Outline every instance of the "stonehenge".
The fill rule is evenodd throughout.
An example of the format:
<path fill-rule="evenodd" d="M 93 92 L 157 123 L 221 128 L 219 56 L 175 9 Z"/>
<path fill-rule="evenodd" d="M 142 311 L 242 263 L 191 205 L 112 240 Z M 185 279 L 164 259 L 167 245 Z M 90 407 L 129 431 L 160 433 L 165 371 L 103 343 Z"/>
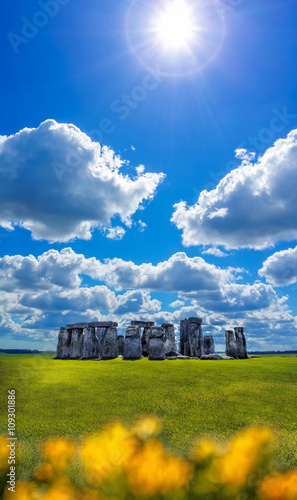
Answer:
<path fill-rule="evenodd" d="M 226 355 L 232 357 L 236 359 L 248 359 L 246 341 L 244 333 L 244 327 L 235 327 L 234 330 L 228 330 L 225 332 L 226 342 Z"/>
<path fill-rule="evenodd" d="M 149 330 L 149 360 L 165 360 L 165 332 L 163 328 L 161 327 L 151 327 Z"/>
<path fill-rule="evenodd" d="M 181 320 L 180 325 L 180 350 L 181 354 L 187 356 L 200 358 L 203 353 L 203 345 L 202 322 L 202 318 L 191 317 L 188 319 Z"/>
<path fill-rule="evenodd" d="M 213 336 L 209 336 L 211 335 L 207 336 L 204 336 L 203 341 L 203 355 L 205 356 L 215 354 L 215 346 Z"/>
<path fill-rule="evenodd" d="M 228 359 L 248 359 L 244 327 L 236 327 L 232 330 L 226 330 L 225 334 L 226 346 L 226 357 L 216 353 L 214 339 L 211 335 L 202 335 L 202 319 L 197 317 L 191 317 L 180 320 L 180 338 L 179 349 L 177 349 L 174 324 L 164 322 L 161 327 L 155 326 L 154 322 L 142 321 L 131 321 L 131 325 L 127 326 L 125 335 L 118 335 L 117 329 L 118 324 L 110 321 L 100 322 L 72 323 L 60 328 L 58 336 L 57 359 L 95 359 L 110 360 L 122 356 L 124 360 L 138 360 L 145 356 L 150 360 L 157 360 L 162 361 L 166 359 L 170 360 L 195 359 L 209 360 Z"/>
<path fill-rule="evenodd" d="M 126 329 L 126 333 L 124 342 L 123 359 L 128 360 L 136 360 L 142 358 L 142 351 L 141 332 L 139 326 L 131 326 Z"/>

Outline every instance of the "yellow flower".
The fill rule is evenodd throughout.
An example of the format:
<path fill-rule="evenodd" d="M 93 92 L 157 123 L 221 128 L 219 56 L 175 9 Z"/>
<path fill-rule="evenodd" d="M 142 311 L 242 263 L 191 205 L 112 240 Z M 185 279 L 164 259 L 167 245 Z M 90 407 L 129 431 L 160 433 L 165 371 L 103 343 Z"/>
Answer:
<path fill-rule="evenodd" d="M 264 480 L 259 489 L 258 493 L 261 499 L 266 500 L 297 500 L 297 470 L 282 474 L 277 474 L 269 476 Z"/>
<path fill-rule="evenodd" d="M 88 478 L 91 483 L 98 484 L 108 480 L 113 476 L 122 472 L 125 465 L 130 459 L 136 445 L 136 440 L 132 432 L 125 428 L 120 423 L 116 423 L 107 427 L 100 433 L 94 436 L 88 437 L 83 443 L 81 452 L 84 465 L 86 469 Z"/>
<path fill-rule="evenodd" d="M 50 463 L 44 463 L 37 467 L 35 471 L 35 476 L 38 481 L 44 482 L 48 482 L 52 481 L 55 475 L 53 467 Z"/>
<path fill-rule="evenodd" d="M 160 421 L 157 417 L 153 416 L 147 416 L 139 419 L 136 423 L 133 430 L 135 435 L 141 440 L 145 440 L 151 437 L 152 437 L 156 436 L 160 434 L 162 430 L 162 425 Z"/>
<path fill-rule="evenodd" d="M 9 449 L 7 446 L 8 442 L 6 438 L 5 440 L 5 437 L 0 437 L 0 474 L 6 472 L 9 466 L 8 461 L 9 453 Z"/>
<path fill-rule="evenodd" d="M 62 481 L 58 482 L 51 487 L 46 493 L 43 498 L 43 500 L 73 500 L 78 499 L 78 497 L 74 488 L 68 481 L 66 478 L 64 481 Z"/>
<path fill-rule="evenodd" d="M 74 456 L 75 447 L 71 442 L 65 439 L 57 438 L 53 438 L 46 441 L 43 447 L 43 451 L 46 461 L 50 463 L 54 469 L 59 470 L 63 470 L 67 467 Z"/>
<path fill-rule="evenodd" d="M 195 463 L 200 464 L 204 464 L 210 460 L 218 453 L 218 449 L 217 447 L 212 441 L 208 440 L 199 440 L 194 446 L 190 454 L 190 457 Z"/>
<path fill-rule="evenodd" d="M 266 428 L 250 428 L 239 435 L 232 441 L 230 447 L 224 455 L 216 461 L 216 466 L 218 477 L 223 484 L 230 484 L 236 487 L 240 487 L 244 486 L 255 469 L 262 464 L 263 460 L 266 456 L 268 451 L 270 451 L 270 447 L 272 439 L 272 434 L 270 430 Z"/>
<path fill-rule="evenodd" d="M 160 441 L 156 439 L 150 439 L 144 443 L 144 445 L 139 447 L 127 465 L 127 470 L 128 484 L 131 491 L 135 496 L 142 497 L 172 493 L 182 489 L 187 485 L 192 475 L 192 467 L 186 460 L 175 457 L 166 453 Z"/>
<path fill-rule="evenodd" d="M 17 482 L 16 481 L 15 492 L 9 492 L 7 488 L 5 491 L 4 498 L 4 500 L 39 500 L 43 499 L 43 495 L 41 495 L 41 494 L 34 483 L 30 483 L 20 482 L 21 481 Z"/>

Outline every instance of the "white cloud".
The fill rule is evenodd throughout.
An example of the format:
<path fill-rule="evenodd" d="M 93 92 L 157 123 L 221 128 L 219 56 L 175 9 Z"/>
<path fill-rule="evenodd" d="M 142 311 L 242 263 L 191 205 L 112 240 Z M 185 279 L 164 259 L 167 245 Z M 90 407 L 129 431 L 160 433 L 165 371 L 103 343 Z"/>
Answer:
<path fill-rule="evenodd" d="M 140 207 L 142 202 L 153 198 L 157 188 L 164 178 L 163 173 L 144 173 L 144 166 L 137 167 L 138 176 L 134 180 L 119 171 L 124 163 L 111 149 L 94 142 L 76 127 L 70 124 L 60 124 L 52 120 L 47 120 L 35 129 L 25 128 L 15 135 L 0 137 L 0 194 L 1 226 L 10 229 L 17 225 L 31 231 L 33 238 L 64 242 L 75 238 L 90 239 L 93 228 L 110 228 L 113 216 L 119 216 L 123 223 L 131 226 L 131 217 Z M 113 234 L 110 229 L 107 235 Z"/>
<path fill-rule="evenodd" d="M 218 248 L 214 247 L 215 248 L 210 248 L 206 250 L 202 251 L 202 254 L 208 255 L 212 255 L 220 258 L 225 257 L 229 256 L 228 255 L 227 253 L 223 252 Z"/>
<path fill-rule="evenodd" d="M 228 249 L 233 248 L 249 248 L 262 249 L 273 245 L 280 240 L 291 241 L 297 239 L 297 130 L 293 130 L 285 139 L 278 140 L 254 165 L 246 160 L 246 153 L 236 151 L 238 155 L 244 159 L 242 164 L 224 177 L 213 191 L 202 191 L 196 204 L 192 206 L 188 206 L 183 200 L 175 205 L 172 220 L 178 229 L 182 230 L 183 244 L 187 246 L 194 245 L 204 245 L 223 246 Z"/>
<path fill-rule="evenodd" d="M 170 307 L 174 308 L 178 308 L 184 305 L 185 303 L 186 302 L 179 300 L 177 300 L 175 301 L 171 303 L 170 302 Z"/>
<path fill-rule="evenodd" d="M 106 229 L 106 237 L 110 239 L 117 240 L 121 240 L 124 236 L 126 232 L 124 228 L 119 226 L 115 226 L 117 227 L 111 227 Z"/>
<path fill-rule="evenodd" d="M 14 338 L 48 339 L 55 342 L 59 327 L 72 322 L 81 321 L 110 320 L 119 322 L 119 331 L 123 331 L 133 318 L 154 321 L 158 324 L 165 322 L 173 322 L 178 333 L 180 319 L 191 316 L 203 317 L 204 333 L 214 333 L 218 342 L 224 342 L 224 332 L 226 327 L 244 324 L 250 339 L 266 339 L 270 345 L 288 346 L 295 343 L 297 322 L 287 305 L 287 297 L 279 298 L 271 285 L 258 282 L 251 284 L 238 284 L 238 270 L 231 268 L 224 269 L 209 264 L 199 257 L 190 258 L 184 253 L 175 254 L 167 260 L 156 265 L 148 264 L 138 265 L 118 259 L 107 260 L 102 262 L 94 258 L 88 258 L 76 253 L 70 247 L 59 251 L 51 249 L 38 257 L 17 255 L 0 258 L 0 335 L 10 335 Z M 170 311 L 162 310 L 162 302 L 153 296 L 154 292 L 178 293 L 179 299 L 169 305 L 176 310 Z M 257 340 L 252 340 L 249 346 L 258 347 Z M 92 279 L 92 285 L 84 285 Z"/>
<path fill-rule="evenodd" d="M 216 291 L 219 287 L 227 282 L 231 282 L 237 279 L 237 273 L 243 271 L 240 269 L 230 268 L 224 269 L 208 263 L 202 257 L 197 257 L 189 258 L 185 253 L 181 252 L 173 255 L 167 261 L 161 262 L 156 265 L 149 263 L 145 263 L 137 265 L 130 261 L 126 261 L 117 258 L 113 259 L 107 259 L 102 263 L 98 261 L 93 261 L 89 263 L 87 267 L 89 275 L 94 279 L 97 279 L 118 290 L 136 288 L 147 289 L 153 291 L 182 292 L 205 291 Z"/>
<path fill-rule="evenodd" d="M 278 287 L 283 286 L 291 285 L 297 282 L 297 246 L 294 248 L 290 248 L 287 250 L 277 252 L 272 255 L 263 263 L 263 267 L 259 271 L 259 275 L 266 278 L 268 282 Z"/>

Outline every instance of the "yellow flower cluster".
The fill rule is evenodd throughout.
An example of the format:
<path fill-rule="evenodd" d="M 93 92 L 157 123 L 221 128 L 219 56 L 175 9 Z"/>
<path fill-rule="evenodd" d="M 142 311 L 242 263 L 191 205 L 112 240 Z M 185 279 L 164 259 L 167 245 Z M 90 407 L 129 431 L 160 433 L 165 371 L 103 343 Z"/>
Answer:
<path fill-rule="evenodd" d="M 297 471 L 293 471 L 283 474 L 276 474 L 269 476 L 264 480 L 259 489 L 259 495 L 262 500 L 296 500 L 297 496 Z"/>
<path fill-rule="evenodd" d="M 131 430 L 120 423 L 113 423 L 94 435 L 85 438 L 81 444 L 74 444 L 69 440 L 57 438 L 48 440 L 42 447 L 43 461 L 35 471 L 30 482 L 16 482 L 16 493 L 10 493 L 5 486 L 8 452 L 5 438 L 0 438 L 0 498 L 19 500 L 107 500 L 113 498 L 120 500 L 152 499 L 201 500 L 238 500 L 242 498 L 246 500 L 297 500 L 297 470 L 284 473 L 271 473 L 272 436 L 270 430 L 263 428 L 253 428 L 245 430 L 226 445 L 219 445 L 207 439 L 197 442 L 193 447 L 188 459 L 176 456 L 165 449 L 159 437 L 162 429 L 160 421 L 154 417 L 142 417 Z"/>
<path fill-rule="evenodd" d="M 4 439 L 6 438 L 0 436 L 0 474 L 2 474 L 6 472 L 8 468 L 8 464 L 9 450 L 7 446 L 7 439 Z"/>

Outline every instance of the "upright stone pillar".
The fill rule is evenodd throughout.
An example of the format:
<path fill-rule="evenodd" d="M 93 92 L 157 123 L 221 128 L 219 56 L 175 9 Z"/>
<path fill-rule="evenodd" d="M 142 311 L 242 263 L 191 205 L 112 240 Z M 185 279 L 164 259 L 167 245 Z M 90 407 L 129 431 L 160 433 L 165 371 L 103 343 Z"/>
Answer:
<path fill-rule="evenodd" d="M 102 349 L 103 335 L 106 329 L 106 327 L 96 327 L 95 330 L 96 335 L 98 339 L 98 357 L 102 357 Z"/>
<path fill-rule="evenodd" d="M 58 337 L 57 354 L 57 358 L 60 359 L 69 359 L 70 354 L 71 336 L 71 330 L 69 329 L 64 328 L 60 328 L 59 336 Z"/>
<path fill-rule="evenodd" d="M 130 326 L 131 327 L 127 327 L 124 342 L 124 351 L 123 360 L 136 360 L 142 358 L 142 349 L 141 336 L 141 332 L 139 327 L 135 326 L 134 327 Z"/>
<path fill-rule="evenodd" d="M 108 360 L 109 359 L 114 359 L 118 357 L 118 349 L 117 332 L 117 328 L 113 326 L 110 326 L 105 328 L 102 337 L 102 359 Z"/>
<path fill-rule="evenodd" d="M 123 356 L 124 350 L 124 336 L 122 335 L 118 335 L 117 340 L 118 338 L 118 354 L 121 356 Z"/>
<path fill-rule="evenodd" d="M 214 354 L 215 352 L 215 347 L 214 340 L 213 336 L 204 336 L 203 341 L 203 355 L 207 355 Z"/>
<path fill-rule="evenodd" d="M 186 319 L 180 321 L 180 353 L 183 355 L 189 356 L 188 355 L 186 343 L 188 342 L 188 320 Z"/>
<path fill-rule="evenodd" d="M 244 333 L 244 328 L 242 327 L 237 327 L 233 330 L 235 330 L 235 334 L 237 351 L 237 355 L 238 359 L 246 359 L 248 358 L 247 351 L 246 341 Z"/>
<path fill-rule="evenodd" d="M 150 328 L 149 337 L 149 360 L 165 360 L 164 337 L 164 329 L 161 327 L 152 327 Z"/>
<path fill-rule="evenodd" d="M 202 323 L 202 318 L 189 318 L 188 323 L 188 338 L 190 353 L 190 357 L 196 357 L 200 358 L 203 353 L 203 337 L 201 325 Z"/>
<path fill-rule="evenodd" d="M 70 359 L 79 359 L 82 357 L 83 353 L 83 328 L 74 328 L 73 327 L 71 336 L 70 355 Z"/>
<path fill-rule="evenodd" d="M 91 359 L 98 358 L 99 356 L 99 344 L 98 339 L 95 332 L 95 327 L 88 326 L 83 329 L 83 358 L 86 359 Z"/>
<path fill-rule="evenodd" d="M 175 341 L 175 337 L 174 324 L 165 323 L 161 325 L 164 330 L 165 340 L 164 346 L 165 352 L 165 356 L 171 357 L 176 355 L 177 353 L 177 349 Z"/>
<path fill-rule="evenodd" d="M 144 357 L 148 357 L 149 353 L 149 343 L 150 327 L 147 327 L 147 326 L 143 328 L 143 331 L 141 339 L 142 343 L 142 354 Z"/>
<path fill-rule="evenodd" d="M 226 355 L 230 357 L 237 358 L 237 348 L 235 334 L 233 330 L 228 330 L 225 332 L 226 342 Z"/>

